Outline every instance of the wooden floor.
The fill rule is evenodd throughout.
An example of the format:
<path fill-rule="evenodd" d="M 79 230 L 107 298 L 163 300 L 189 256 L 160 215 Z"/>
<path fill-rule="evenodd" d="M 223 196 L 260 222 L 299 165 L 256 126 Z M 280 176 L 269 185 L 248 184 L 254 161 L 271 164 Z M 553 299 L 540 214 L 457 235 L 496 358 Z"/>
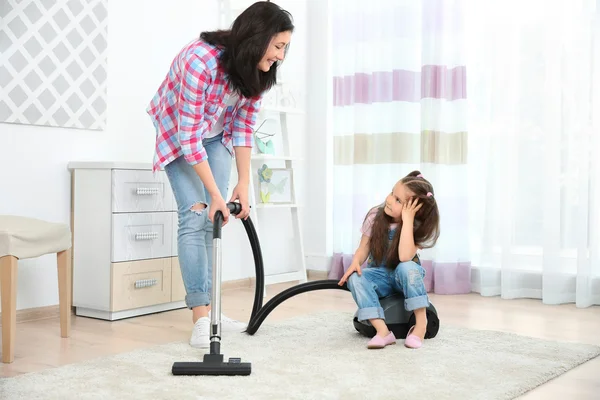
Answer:
<path fill-rule="evenodd" d="M 189 339 L 191 324 L 191 313 L 184 309 L 112 322 L 73 316 L 71 338 L 60 339 L 58 318 L 17 323 L 17 339 L 14 364 L 0 364 L 0 377 L 7 377 L 83 361 L 97 357 L 120 353 L 164 343 Z M 489 329 L 516 333 L 534 337 L 600 345 L 600 307 L 578 309 L 573 305 L 547 306 L 536 300 L 502 300 L 498 298 L 484 298 L 475 293 L 470 295 L 448 296 L 431 295 L 431 300 L 443 317 L 443 323 L 478 329 Z M 597 399 L 600 392 L 600 361 L 599 357 L 526 394 L 522 399 Z M 282 304 L 269 315 L 267 322 L 322 310 L 337 310 L 353 312 L 356 308 L 351 297 L 346 291 L 328 290 L 302 294 L 288 300 Z M 222 309 L 228 316 L 247 321 L 251 311 L 254 288 L 224 290 L 222 297 Z M 267 298 L 291 285 L 280 284 L 268 287 Z"/>

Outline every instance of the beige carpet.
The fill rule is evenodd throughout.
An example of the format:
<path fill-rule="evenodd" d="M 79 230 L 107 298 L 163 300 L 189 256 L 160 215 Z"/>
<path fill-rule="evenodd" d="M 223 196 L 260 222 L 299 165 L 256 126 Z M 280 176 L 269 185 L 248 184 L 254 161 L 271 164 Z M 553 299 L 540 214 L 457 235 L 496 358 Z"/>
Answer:
<path fill-rule="evenodd" d="M 25 399 L 246 399 L 390 399 L 394 398 L 443 400 L 448 399 L 512 399 L 600 354 L 600 348 L 596 346 L 546 341 L 497 332 L 470 330 L 443 325 L 437 337 L 427 341 L 424 348 L 410 351 L 400 343 L 382 350 L 366 350 L 367 339 L 356 333 L 351 323 L 351 314 L 327 312 L 273 323 L 267 321 L 254 336 L 236 334 L 225 337 L 222 349 L 226 357 L 239 357 L 252 363 L 252 375 L 244 377 L 171 376 L 171 366 L 174 361 L 200 360 L 203 354 L 184 343 L 173 343 L 7 379 L 0 380 L 0 400 Z"/>

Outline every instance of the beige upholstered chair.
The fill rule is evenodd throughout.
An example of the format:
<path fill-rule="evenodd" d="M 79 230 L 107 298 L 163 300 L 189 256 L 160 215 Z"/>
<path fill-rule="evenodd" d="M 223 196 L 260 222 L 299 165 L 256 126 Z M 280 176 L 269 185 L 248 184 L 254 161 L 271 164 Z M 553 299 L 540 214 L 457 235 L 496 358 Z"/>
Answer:
<path fill-rule="evenodd" d="M 60 320 L 61 335 L 64 339 L 70 335 L 71 271 L 70 253 L 71 243 L 71 231 L 67 225 L 48 222 L 32 218 L 17 216 L 0 215 L 0 282 L 2 325 L 2 362 L 9 363 L 14 362 L 14 352 L 16 336 L 16 312 L 17 268 L 19 259 L 33 258 L 57 252 Z"/>

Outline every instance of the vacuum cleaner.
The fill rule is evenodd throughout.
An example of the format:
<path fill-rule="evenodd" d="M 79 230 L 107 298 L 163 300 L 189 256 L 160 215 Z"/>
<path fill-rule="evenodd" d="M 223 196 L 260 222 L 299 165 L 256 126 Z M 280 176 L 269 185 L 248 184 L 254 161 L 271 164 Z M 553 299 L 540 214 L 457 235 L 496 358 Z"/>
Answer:
<path fill-rule="evenodd" d="M 214 216 L 213 227 L 213 235 L 212 306 L 210 332 L 210 352 L 204 355 L 203 361 L 191 362 L 175 362 L 172 367 L 172 375 L 216 375 L 239 376 L 251 374 L 251 362 L 241 362 L 241 358 L 229 358 L 226 363 L 220 349 L 221 339 L 221 281 L 222 263 L 221 238 L 223 215 L 221 211 L 217 211 Z M 249 217 L 247 221 L 243 219 L 255 256 L 255 265 L 262 267 L 262 257 L 256 233 Z M 236 215 L 241 211 L 241 204 L 234 202 L 228 202 L 227 206 L 231 214 Z M 257 310 L 262 302 L 262 295 L 263 289 L 260 289 L 261 297 L 258 304 L 253 311 Z M 263 281 L 258 282 L 262 288 Z M 256 257 L 261 258 L 259 263 Z M 264 271 L 262 275 L 264 281 Z"/>
<path fill-rule="evenodd" d="M 214 215 L 213 230 L 213 239 L 212 304 L 210 338 L 210 352 L 205 354 L 202 362 L 175 362 L 172 367 L 172 375 L 251 375 L 251 362 L 241 362 L 241 358 L 230 358 L 226 363 L 220 350 L 221 336 L 221 270 L 222 266 L 221 249 L 221 236 L 223 217 L 222 212 L 218 211 Z M 345 282 L 341 287 L 338 280 L 331 279 L 305 282 L 289 288 L 279 293 L 271 299 L 263 306 L 262 301 L 264 294 L 264 265 L 258 236 L 252 222 L 251 217 L 242 220 L 250 242 L 254 260 L 256 281 L 254 301 L 250 319 L 245 332 L 250 335 L 254 335 L 268 315 L 280 304 L 292 297 L 309 291 L 334 289 L 350 291 Z M 404 307 L 404 297 L 402 293 L 395 293 L 380 300 L 388 327 L 394 334 L 396 338 L 405 338 L 411 326 L 415 325 L 416 319 L 413 312 L 407 312 Z M 439 330 L 439 320 L 436 308 L 431 303 L 426 310 L 428 322 L 425 339 L 434 338 Z M 375 334 L 375 330 L 368 321 L 358 321 L 356 312 L 353 318 L 353 325 L 358 332 L 372 338 Z M 232 215 L 237 215 L 241 210 L 241 204 L 234 202 L 228 202 L 227 206 Z"/>
<path fill-rule="evenodd" d="M 250 237 L 250 241 L 253 248 L 257 281 L 255 292 L 254 308 L 249 322 L 245 332 L 250 335 L 254 335 L 268 315 L 280 304 L 292 297 L 309 291 L 334 289 L 348 291 L 347 282 L 340 286 L 337 280 L 329 279 L 305 282 L 289 288 L 277 294 L 262 307 L 261 301 L 264 291 L 264 269 L 258 241 L 255 237 Z M 379 300 L 384 312 L 385 319 L 389 329 L 393 332 L 396 338 L 406 338 L 411 327 L 416 324 L 416 318 L 413 312 L 406 311 L 404 306 L 405 300 L 403 293 L 395 293 Z M 435 338 L 439 330 L 439 318 L 436 308 L 430 303 L 426 310 L 428 323 L 425 335 L 425 339 Z M 353 325 L 358 332 L 368 337 L 372 337 L 377 333 L 369 321 L 359 321 L 356 312 L 353 317 Z"/>
<path fill-rule="evenodd" d="M 342 286 L 338 285 L 339 280 L 331 280 L 319 280 L 302 283 L 287 289 L 279 293 L 272 298 L 259 310 L 257 314 L 252 316 L 246 329 L 245 332 L 251 335 L 257 332 L 260 326 L 269 314 L 272 311 L 280 304 L 290 298 L 299 294 L 311 291 L 320 290 L 337 289 L 349 291 L 346 282 Z M 413 312 L 406 311 L 404 305 L 405 299 L 403 293 L 395 293 L 380 300 L 380 304 L 384 310 L 385 321 L 388 327 L 394 334 L 396 338 L 406 338 L 409 330 L 416 322 L 416 318 Z M 425 339 L 434 338 L 438 333 L 440 324 L 436 308 L 431 304 L 427 307 L 426 312 L 428 322 L 426 330 Z M 357 317 L 358 311 L 353 315 L 353 324 L 355 329 L 360 333 L 370 338 L 376 334 L 375 328 L 371 325 L 369 321 L 359 321 Z"/>
<path fill-rule="evenodd" d="M 395 293 L 380 300 L 380 304 L 384 311 L 385 321 L 389 330 L 393 332 L 396 338 L 406 338 L 408 332 L 412 326 L 416 324 L 416 318 L 413 312 L 406 311 L 404 305 L 405 299 L 403 293 Z M 428 321 L 426 330 L 425 339 L 429 339 L 435 337 L 439 330 L 439 319 L 435 307 L 430 303 L 426 310 L 427 320 Z M 371 325 L 369 321 L 359 321 L 357 317 L 358 311 L 353 315 L 353 325 L 358 332 L 370 338 L 376 335 L 376 329 Z"/>

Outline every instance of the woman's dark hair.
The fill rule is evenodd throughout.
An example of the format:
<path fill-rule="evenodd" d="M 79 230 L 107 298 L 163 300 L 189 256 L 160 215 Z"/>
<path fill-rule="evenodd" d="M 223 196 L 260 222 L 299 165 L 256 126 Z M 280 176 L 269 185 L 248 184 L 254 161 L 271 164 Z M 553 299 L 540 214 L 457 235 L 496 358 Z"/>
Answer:
<path fill-rule="evenodd" d="M 220 30 L 201 33 L 200 38 L 210 44 L 223 48 L 219 64 L 226 74 L 235 91 L 247 98 L 253 98 L 270 89 L 276 82 L 278 62 L 274 63 L 268 72 L 260 71 L 257 66 L 263 57 L 273 37 L 282 32 L 288 31 L 293 32 L 294 28 L 291 14 L 270 1 L 259 1 L 247 8 L 235 19 L 230 30 Z"/>
<path fill-rule="evenodd" d="M 430 248 L 435 245 L 440 235 L 439 226 L 440 217 L 433 187 L 430 182 L 425 179 L 419 171 L 413 171 L 399 181 L 418 198 L 422 205 L 415 215 L 414 230 L 413 235 L 415 245 L 421 248 Z M 383 204 L 372 209 L 371 212 L 376 212 L 371 231 L 372 232 L 369 243 L 370 251 L 375 262 L 379 265 L 385 260 L 387 268 L 394 268 L 400 263 L 398 252 L 402 223 L 400 222 L 390 245 L 388 235 L 390 223 L 396 222 L 385 213 Z"/>

